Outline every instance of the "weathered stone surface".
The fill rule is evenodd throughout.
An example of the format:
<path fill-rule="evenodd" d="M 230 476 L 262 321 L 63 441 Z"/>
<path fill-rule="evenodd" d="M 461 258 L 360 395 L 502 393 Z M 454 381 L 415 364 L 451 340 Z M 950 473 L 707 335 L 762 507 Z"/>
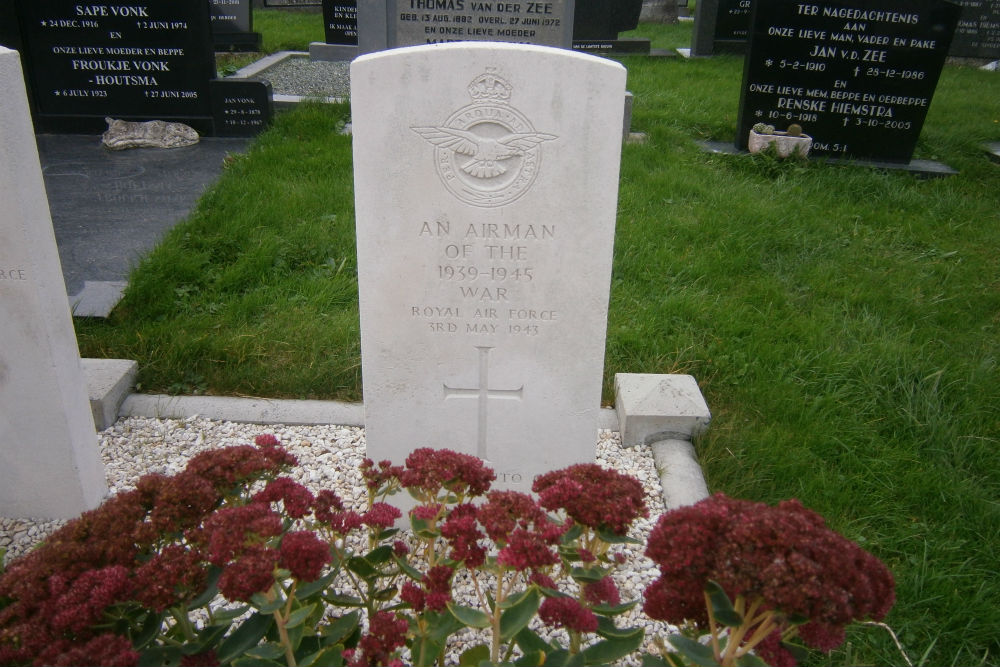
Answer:
<path fill-rule="evenodd" d="M 0 113 L 0 144 L 4 149 L 4 159 L 0 161 L 0 280 L 0 488 L 0 515 L 10 517 L 69 518 L 98 505 L 106 491 L 103 469 L 60 266 L 40 168 L 18 53 L 0 46 Z"/>
<path fill-rule="evenodd" d="M 363 369 L 368 447 L 371 458 L 401 461 L 416 447 L 445 447 L 485 458 L 498 471 L 497 487 L 527 490 L 536 474 L 593 458 L 600 399 L 621 144 L 625 69 L 612 61 L 549 47 L 464 43 L 407 48 L 362 57 L 352 63 L 352 100 Z"/>
<path fill-rule="evenodd" d="M 105 119 L 109 127 L 102 136 L 102 144 L 110 150 L 124 150 L 134 148 L 176 148 L 196 144 L 199 140 L 198 132 L 186 124 L 158 120 L 142 122 L 127 121 L 109 118 Z"/>

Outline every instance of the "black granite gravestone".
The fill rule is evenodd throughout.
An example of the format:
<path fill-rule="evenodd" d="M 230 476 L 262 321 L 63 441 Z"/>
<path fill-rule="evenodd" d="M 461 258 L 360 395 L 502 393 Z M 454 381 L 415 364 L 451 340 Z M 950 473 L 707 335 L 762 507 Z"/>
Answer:
<path fill-rule="evenodd" d="M 0 0 L 0 45 L 5 46 L 11 49 L 20 51 L 21 47 L 21 40 L 14 0 Z"/>
<path fill-rule="evenodd" d="M 321 0 L 263 0 L 263 7 L 318 7 L 322 5 Z"/>
<path fill-rule="evenodd" d="M 256 135 L 265 130 L 273 118 L 272 90 L 269 82 L 258 80 L 236 79 L 215 79 L 210 82 L 213 116 L 216 120 L 215 125 L 215 135 L 222 137 L 240 137 Z"/>
<path fill-rule="evenodd" d="M 619 33 L 636 29 L 642 9 L 642 0 L 576 0 L 574 13 L 573 34 L 573 48 L 577 50 L 610 53 L 624 53 L 649 54 L 650 42 L 646 39 L 619 39 Z"/>
<path fill-rule="evenodd" d="M 695 56 L 708 56 L 718 53 L 745 53 L 749 31 L 752 0 L 699 0 L 695 9 L 695 24 L 692 36 L 691 54 Z"/>
<path fill-rule="evenodd" d="M 213 116 L 211 80 L 216 76 L 208 3 L 204 0 L 146 0 L 143 5 L 79 4 L 79 0 L 16 0 L 12 3 L 17 15 L 22 61 L 31 98 L 36 129 L 40 132 L 100 133 L 106 128 L 105 117 L 133 120 L 164 120 L 186 123 L 205 135 L 215 134 L 216 120 Z"/>
<path fill-rule="evenodd" d="M 323 0 L 323 13 L 325 33 L 325 40 L 327 44 L 350 46 L 358 46 L 358 31 L 357 0 Z"/>
<path fill-rule="evenodd" d="M 950 56 L 995 59 L 1000 59 L 1000 0 L 951 0 L 962 7 L 962 11 L 949 54 Z"/>
<path fill-rule="evenodd" d="M 746 149 L 750 128 L 759 121 L 781 130 L 796 122 L 814 139 L 812 150 L 815 155 L 905 163 L 910 161 L 954 33 L 960 7 L 943 0 L 867 0 L 862 6 L 854 0 L 755 0 L 750 43 L 745 63 L 738 122 L 737 147 Z"/>
<path fill-rule="evenodd" d="M 253 32 L 252 0 L 209 0 L 211 16 L 211 29 L 215 51 L 261 51 L 261 34 Z"/>

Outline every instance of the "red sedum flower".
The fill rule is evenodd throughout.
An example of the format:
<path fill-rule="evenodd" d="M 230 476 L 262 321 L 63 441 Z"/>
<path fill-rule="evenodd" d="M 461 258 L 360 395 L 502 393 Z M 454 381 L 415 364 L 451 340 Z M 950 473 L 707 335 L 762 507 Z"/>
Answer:
<path fill-rule="evenodd" d="M 474 496 L 484 495 L 496 477 L 492 469 L 486 467 L 482 460 L 474 456 L 463 454 L 447 449 L 436 450 L 429 448 L 420 448 L 413 451 L 406 459 L 406 468 L 400 476 L 401 485 L 405 488 L 421 491 L 429 497 L 436 497 L 442 489 L 452 493 Z"/>
<path fill-rule="evenodd" d="M 249 602 L 254 593 L 263 593 L 270 589 L 274 581 L 274 570 L 278 560 L 278 551 L 267 547 L 258 545 L 248 549 L 238 558 L 224 568 L 218 582 L 219 590 L 225 598 L 231 601 L 240 601 Z"/>
<path fill-rule="evenodd" d="M 362 516 L 364 524 L 371 528 L 384 530 L 392 527 L 395 523 L 402 515 L 401 511 L 397 508 L 389 504 L 381 502 L 377 502 L 372 504 L 371 508 Z"/>
<path fill-rule="evenodd" d="M 571 597 L 549 597 L 544 600 L 539 608 L 539 616 L 546 625 L 557 627 L 563 627 L 569 630 L 585 633 L 597 631 L 598 625 L 598 620 L 595 614 Z"/>
<path fill-rule="evenodd" d="M 641 484 L 634 478 L 594 464 L 580 464 L 539 476 L 533 483 L 532 490 L 539 495 L 541 507 L 551 510 L 563 509 L 575 522 L 596 530 L 608 530 L 616 535 L 625 535 L 635 518 L 648 516 Z"/>
<path fill-rule="evenodd" d="M 786 615 L 804 617 L 811 621 L 798 629 L 806 644 L 828 651 L 842 643 L 844 626 L 854 620 L 882 619 L 894 603 L 894 579 L 883 563 L 851 541 L 828 529 L 821 517 L 794 500 L 782 502 L 776 507 L 734 499 L 718 494 L 699 503 L 663 514 L 651 533 L 645 554 L 659 565 L 661 577 L 646 590 L 644 610 L 652 618 L 679 624 L 686 619 L 707 623 L 703 590 L 709 580 L 717 582 L 731 599 L 743 595 L 748 601 L 763 600 L 763 610 L 774 609 Z"/>
<path fill-rule="evenodd" d="M 288 516 L 298 519 L 304 517 L 310 513 L 315 499 L 312 493 L 304 486 L 287 477 L 280 477 L 269 482 L 265 488 L 252 497 L 251 502 L 258 503 L 272 503 L 281 501 Z"/>
<path fill-rule="evenodd" d="M 296 579 L 303 582 L 312 582 L 319 578 L 325 565 L 331 561 L 331 557 L 329 545 L 321 540 L 312 531 L 294 531 L 286 534 L 282 539 L 279 551 L 279 565 L 289 570 Z"/>

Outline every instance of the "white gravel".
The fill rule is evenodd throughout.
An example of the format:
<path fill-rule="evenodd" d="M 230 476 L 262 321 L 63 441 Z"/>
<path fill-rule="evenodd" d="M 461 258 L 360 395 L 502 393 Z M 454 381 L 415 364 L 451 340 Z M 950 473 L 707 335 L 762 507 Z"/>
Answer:
<path fill-rule="evenodd" d="M 192 456 L 207 449 L 251 443 L 256 435 L 273 433 L 285 448 L 298 458 L 300 464 L 291 475 L 314 491 L 324 488 L 333 489 L 351 509 L 363 509 L 366 491 L 358 468 L 365 456 L 364 428 L 331 425 L 309 426 L 260 425 L 208 420 L 194 417 L 178 421 L 127 416 L 98 435 L 111 493 L 131 489 L 141 475 L 151 472 L 173 474 L 181 471 Z M 642 554 L 649 531 L 665 508 L 660 481 L 648 447 L 622 448 L 618 432 L 600 431 L 597 444 L 597 463 L 637 477 L 643 485 L 650 516 L 635 523 L 629 535 L 642 541 L 643 545 L 623 545 L 621 550 L 628 552 L 627 569 L 616 576 L 623 600 L 641 599 L 642 592 L 657 576 L 656 566 Z M 41 521 L 0 517 L 0 549 L 7 549 L 6 562 L 23 554 L 65 522 L 59 521 Z M 647 625 L 646 639 L 669 630 L 665 624 L 650 621 L 641 615 L 641 604 L 618 619 L 620 626 Z M 449 657 L 458 657 L 458 648 Z"/>

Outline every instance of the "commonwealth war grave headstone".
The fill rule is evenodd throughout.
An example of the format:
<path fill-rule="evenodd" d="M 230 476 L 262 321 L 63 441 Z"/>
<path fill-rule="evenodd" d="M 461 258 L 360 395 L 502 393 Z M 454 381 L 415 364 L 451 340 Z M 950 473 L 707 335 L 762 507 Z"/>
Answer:
<path fill-rule="evenodd" d="M 467 43 L 408 48 L 360 57 L 351 66 L 362 356 L 367 442 L 371 458 L 400 461 L 417 446 L 445 447 L 484 458 L 497 471 L 499 488 L 528 490 L 536 473 L 594 459 L 601 386 L 621 144 L 625 69 L 613 61 L 566 50 L 535 46 Z"/>
<path fill-rule="evenodd" d="M 951 47 L 950 55 L 960 57 L 1000 59 L 1000 0 L 951 0 L 962 7 L 962 11 Z"/>
<path fill-rule="evenodd" d="M 958 18 L 959 7 L 943 0 L 871 0 L 862 6 L 851 0 L 828 0 L 809 4 L 798 0 L 756 0 L 750 45 L 745 61 L 736 144 L 745 150 L 750 129 L 759 121 L 783 131 L 790 123 L 799 124 L 813 139 L 812 152 L 816 155 L 901 163 L 910 161 L 940 75 Z"/>
<path fill-rule="evenodd" d="M 212 115 L 212 81 L 216 78 L 208 3 L 203 0 L 149 0 L 144 4 L 80 4 L 71 0 L 49 0 L 43 4 L 24 0 L 2 0 L 13 4 L 17 14 L 22 54 L 33 103 L 36 130 L 44 132 L 83 132 L 98 133 L 104 130 L 106 117 L 134 120 L 163 120 L 187 123 L 203 134 L 214 134 L 216 119 Z"/>
<path fill-rule="evenodd" d="M 107 490 L 97 444 L 95 429 L 60 268 L 18 56 L 15 51 L 0 47 L 0 115 L 0 144 L 4 149 L 4 159 L 0 163 L 0 304 L 0 438 L 0 514 L 11 517 L 70 518 L 99 504 Z"/>

